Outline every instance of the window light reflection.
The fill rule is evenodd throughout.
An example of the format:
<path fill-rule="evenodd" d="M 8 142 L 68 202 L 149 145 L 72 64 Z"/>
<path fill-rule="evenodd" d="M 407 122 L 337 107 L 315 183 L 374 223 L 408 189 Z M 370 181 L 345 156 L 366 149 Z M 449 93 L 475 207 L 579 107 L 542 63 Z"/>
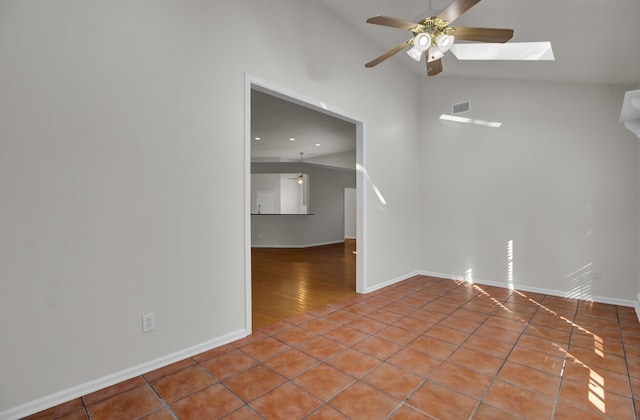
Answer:
<path fill-rule="evenodd" d="M 606 413 L 605 395 L 604 384 L 604 379 L 601 375 L 597 374 L 594 370 L 590 369 L 589 393 L 588 398 L 590 403 L 594 405 L 601 413 Z"/>
<path fill-rule="evenodd" d="M 568 358 L 567 363 L 571 360 L 571 363 L 578 365 L 589 370 L 589 376 L 588 383 L 584 383 L 588 401 L 601 413 L 606 414 L 606 394 L 605 381 L 604 377 L 591 368 L 572 354 L 565 348 L 554 342 L 554 346 L 565 353 Z M 520 291 L 514 290 L 515 294 L 535 304 L 541 309 L 570 324 L 579 331 L 592 336 L 594 341 L 594 352 L 599 356 L 604 358 L 604 341 L 600 336 L 573 322 L 539 302 L 529 297 Z"/>
<path fill-rule="evenodd" d="M 443 114 L 438 118 L 442 120 L 456 122 L 470 124 L 480 125 L 488 127 L 497 128 L 503 124 L 500 122 L 495 122 L 469 118 L 445 114 Z"/>
<path fill-rule="evenodd" d="M 509 240 L 507 243 L 507 280 L 509 290 L 514 290 L 514 259 L 513 240 Z"/>
<path fill-rule="evenodd" d="M 375 184 L 371 179 L 366 169 L 362 165 L 358 164 L 356 164 L 356 170 L 361 172 L 365 177 L 367 181 L 372 187 L 373 190 L 380 201 L 383 205 L 386 205 L 386 201 L 380 191 Z"/>
<path fill-rule="evenodd" d="M 588 371 L 589 376 L 581 379 L 577 378 L 574 380 L 579 382 L 585 399 L 599 412 L 607 415 L 605 378 L 589 366 L 568 351 L 568 345 L 563 346 L 553 341 L 553 346 L 563 353 L 567 358 L 565 366 L 563 367 L 561 375 L 564 376 L 566 367 L 570 364 L 577 366 Z M 512 296 L 517 296 L 539 307 L 538 312 L 543 311 L 570 324 L 575 328 L 574 333 L 578 331 L 593 337 L 593 351 L 600 357 L 604 358 L 604 339 L 580 325 L 570 320 L 543 304 L 528 296 L 524 293 L 514 289 Z M 474 284 L 472 287 L 488 298 L 495 304 L 504 310 L 509 312 L 513 312 L 501 302 L 495 298 L 481 286 Z M 509 241 L 509 260 L 513 262 L 513 254 L 512 241 Z M 535 330 L 538 325 L 529 323 L 529 327 Z M 545 335 L 541 332 L 538 332 L 539 335 Z"/>

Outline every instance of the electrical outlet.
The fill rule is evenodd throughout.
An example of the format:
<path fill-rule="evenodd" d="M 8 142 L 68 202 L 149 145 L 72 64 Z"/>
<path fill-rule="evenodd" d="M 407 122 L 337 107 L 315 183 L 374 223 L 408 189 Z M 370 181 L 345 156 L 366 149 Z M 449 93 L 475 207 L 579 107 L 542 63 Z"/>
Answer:
<path fill-rule="evenodd" d="M 600 280 L 601 276 L 601 270 L 599 269 L 594 269 L 592 273 L 593 280 Z"/>
<path fill-rule="evenodd" d="M 149 313 L 151 314 L 146 314 L 142 316 L 142 329 L 143 333 L 151 331 L 155 329 L 155 313 Z"/>

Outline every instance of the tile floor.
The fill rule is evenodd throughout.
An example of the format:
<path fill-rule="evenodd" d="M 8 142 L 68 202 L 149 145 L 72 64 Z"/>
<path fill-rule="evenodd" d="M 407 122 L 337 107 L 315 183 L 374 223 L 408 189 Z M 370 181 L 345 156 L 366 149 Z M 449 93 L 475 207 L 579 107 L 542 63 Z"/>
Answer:
<path fill-rule="evenodd" d="M 640 324 L 633 308 L 589 302 L 418 276 L 381 290 L 324 306 L 263 328 L 248 337 L 34 415 L 30 419 L 249 419 L 452 419 L 569 418 L 592 419 L 637 419 L 640 412 Z"/>

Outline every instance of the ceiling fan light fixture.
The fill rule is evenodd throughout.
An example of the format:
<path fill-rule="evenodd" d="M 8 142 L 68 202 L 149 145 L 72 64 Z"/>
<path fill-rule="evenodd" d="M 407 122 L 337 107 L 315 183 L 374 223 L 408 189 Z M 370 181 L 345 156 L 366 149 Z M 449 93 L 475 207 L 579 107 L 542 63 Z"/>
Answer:
<path fill-rule="evenodd" d="M 450 25 L 481 0 L 441 0 L 451 2 L 436 15 L 423 18 L 416 22 L 380 15 L 372 17 L 365 21 L 368 23 L 406 30 L 412 33 L 412 37 L 365 64 L 365 68 L 371 68 L 377 65 L 409 47 L 408 56 L 419 62 L 423 53 L 427 54 L 427 76 L 435 76 L 442 72 L 442 59 L 445 53 L 456 46 L 455 40 L 498 43 L 505 43 L 513 37 L 513 29 L 485 28 L 468 27 L 464 26 L 455 27 Z M 434 10 L 430 5 L 429 10 Z"/>
<path fill-rule="evenodd" d="M 432 45 L 429 49 L 427 60 L 428 62 L 432 62 L 441 59 L 444 55 L 444 54 L 437 45 Z"/>
<path fill-rule="evenodd" d="M 620 122 L 624 124 L 624 127 L 632 131 L 640 139 L 640 88 L 639 90 L 629 91 L 625 92 L 623 103 L 620 116 Z"/>
<path fill-rule="evenodd" d="M 416 61 L 420 61 L 421 57 L 423 52 L 418 49 L 414 46 L 414 47 L 408 50 L 407 53 L 412 59 Z"/>
<path fill-rule="evenodd" d="M 424 32 L 416 35 L 413 40 L 413 47 L 406 52 L 410 57 L 416 61 L 420 61 L 422 54 L 427 50 L 428 50 L 432 43 L 431 38 L 429 34 Z"/>
<path fill-rule="evenodd" d="M 436 44 L 442 53 L 446 52 L 453 46 L 455 39 L 453 35 L 448 35 L 444 33 L 440 33 L 436 38 Z"/>
<path fill-rule="evenodd" d="M 299 185 L 300 184 L 303 184 L 304 180 L 304 178 L 303 174 L 300 174 L 297 181 Z M 304 163 L 303 158 L 304 152 L 300 152 L 300 162 L 301 164 Z"/>

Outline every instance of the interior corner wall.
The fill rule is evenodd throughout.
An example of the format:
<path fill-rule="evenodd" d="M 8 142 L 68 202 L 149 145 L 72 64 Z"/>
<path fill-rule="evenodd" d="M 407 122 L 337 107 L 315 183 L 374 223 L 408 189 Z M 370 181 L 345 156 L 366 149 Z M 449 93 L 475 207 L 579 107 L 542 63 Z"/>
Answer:
<path fill-rule="evenodd" d="M 635 305 L 636 307 L 636 314 L 640 321 L 640 243 L 638 249 L 639 247 L 639 253 L 637 258 L 638 270 L 638 276 L 637 274 L 638 279 L 636 291 Z M 640 141 L 639 139 L 638 154 L 638 164 L 640 167 Z M 638 182 L 639 186 L 638 195 L 639 207 L 640 209 L 640 178 Z M 638 241 L 640 242 L 640 221 L 638 225 Z M 638 216 L 639 220 L 640 220 L 640 213 Z M 640 170 L 639 172 L 639 178 L 640 176 Z"/>
<path fill-rule="evenodd" d="M 344 188 L 356 188 L 356 174 L 354 170 L 327 167 L 313 164 L 284 163 L 252 163 L 252 173 L 304 173 L 308 175 L 309 200 L 308 209 L 310 215 L 252 215 L 252 247 L 306 247 L 340 242 L 344 242 Z"/>
<path fill-rule="evenodd" d="M 638 228 L 638 238 L 639 246 L 638 244 L 639 252 L 637 259 L 638 268 L 637 279 L 637 285 L 635 299 L 634 298 L 635 304 L 636 314 L 640 321 L 640 223 L 639 221 Z M 638 164 L 640 167 L 640 139 L 638 139 Z M 639 209 L 640 207 L 640 177 L 637 185 L 639 185 L 638 195 Z M 640 84 L 635 88 L 640 90 Z M 640 213 L 638 217 L 640 221 L 640 219 Z M 640 176 L 640 170 L 639 172 L 639 178 Z"/>
<path fill-rule="evenodd" d="M 423 171 L 421 175 L 423 221 L 421 267 L 427 271 L 463 277 L 466 273 L 474 279 L 536 290 L 549 291 L 576 298 L 632 302 L 638 290 L 638 230 L 629 227 L 639 225 L 638 140 L 618 122 L 624 87 L 555 83 L 480 80 L 444 78 L 422 87 L 421 119 Z M 471 100 L 471 110 L 465 117 L 504 123 L 500 128 L 440 121 L 437 116 L 451 112 L 451 104 Z"/>
<path fill-rule="evenodd" d="M 76 396 L 89 382 L 116 380 L 150 362 L 160 360 L 196 346 L 246 332 L 245 244 L 245 88 L 248 74 L 361 117 L 364 131 L 366 237 L 366 282 L 371 287 L 416 269 L 418 243 L 414 225 L 418 204 L 411 182 L 417 174 L 417 104 L 416 76 L 393 60 L 369 71 L 362 65 L 381 51 L 317 2 L 244 0 L 229 2 L 118 0 L 106 2 L 5 0 L 0 3 L 0 279 L 0 332 L 3 338 L 0 365 L 0 417 L 9 412 L 25 415 L 35 401 L 58 402 L 59 395 Z M 142 334 L 141 314 L 156 313 L 156 331 Z M 260 36 L 244 29 L 258 16 Z M 374 184 L 385 197 L 384 203 L 371 191 Z M 302 32 L 319 36 L 300 37 Z"/>

